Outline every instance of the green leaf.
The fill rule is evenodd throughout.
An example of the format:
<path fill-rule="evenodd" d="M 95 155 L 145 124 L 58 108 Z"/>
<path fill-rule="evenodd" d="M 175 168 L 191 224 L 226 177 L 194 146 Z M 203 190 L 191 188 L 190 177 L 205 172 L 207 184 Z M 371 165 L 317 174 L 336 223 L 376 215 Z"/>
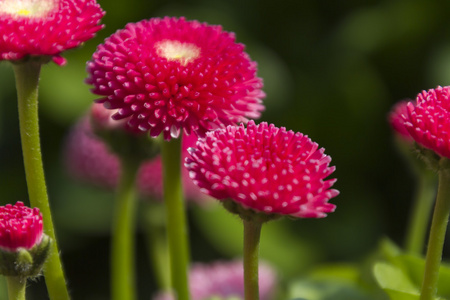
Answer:
<path fill-rule="evenodd" d="M 425 266 L 425 262 L 424 258 L 412 255 L 401 255 L 399 258 L 402 260 L 409 276 L 410 276 L 412 281 L 418 286 L 421 286 L 423 279 L 424 270 Z M 450 298 L 450 284 L 449 286 L 450 278 L 450 264 L 441 263 L 441 266 L 439 272 L 438 289 L 438 293 L 441 297 Z"/>
<path fill-rule="evenodd" d="M 374 274 L 377 281 L 381 288 L 389 295 L 390 299 L 395 300 L 408 300 L 419 299 L 419 290 L 413 283 L 404 271 L 400 268 L 384 262 L 380 262 L 375 264 L 374 269 Z"/>
<path fill-rule="evenodd" d="M 374 299 L 359 287 L 356 285 L 348 282 L 337 280 L 316 280 L 308 278 L 304 279 L 298 280 L 290 284 L 288 293 L 289 299 L 325 300 L 367 300 Z"/>

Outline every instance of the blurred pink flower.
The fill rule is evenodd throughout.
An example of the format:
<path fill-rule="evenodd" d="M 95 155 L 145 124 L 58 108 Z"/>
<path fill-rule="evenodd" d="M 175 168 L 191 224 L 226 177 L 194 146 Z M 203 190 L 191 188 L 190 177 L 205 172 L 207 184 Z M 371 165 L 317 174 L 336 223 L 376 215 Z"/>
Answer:
<path fill-rule="evenodd" d="M 415 105 L 410 101 L 407 106 L 407 112 L 404 116 L 404 124 L 412 138 L 419 144 L 437 153 L 438 155 L 450 158 L 450 86 L 440 87 L 424 91 L 417 96 Z"/>
<path fill-rule="evenodd" d="M 191 156 L 187 158 L 185 166 L 189 169 L 191 178 L 205 193 L 219 200 L 231 199 L 245 208 L 259 212 L 305 218 L 321 218 L 334 211 L 335 205 L 328 203 L 329 199 L 338 195 L 338 191 L 331 188 L 337 179 L 323 180 L 336 170 L 328 165 L 332 159 L 324 153 L 324 149 L 315 144 L 305 135 L 291 131 L 286 131 L 285 127 L 277 128 L 272 124 L 262 123 L 257 125 L 251 120 L 246 129 L 244 125 L 236 126 L 230 126 L 207 133 L 205 138 L 199 139 L 195 148 L 189 149 Z"/>
<path fill-rule="evenodd" d="M 0 30 L 2 37 L 0 41 L 0 60 L 18 60 L 30 56 L 51 56 L 54 62 L 61 66 L 67 61 L 59 55 L 64 51 L 78 46 L 94 36 L 102 27 L 99 23 L 104 13 L 95 0 L 1 0 L 0 4 Z"/>
<path fill-rule="evenodd" d="M 89 75 L 86 82 L 94 86 L 92 92 L 103 97 L 96 101 L 103 103 L 107 108 L 118 110 L 112 117 L 117 120 L 127 118 L 131 127 L 150 132 L 151 137 L 157 137 L 162 131 L 166 140 L 178 137 L 182 128 L 188 135 L 193 132 L 202 135 L 209 130 L 240 122 L 246 122 L 248 118 L 258 118 L 264 107 L 261 100 L 265 95 L 261 90 L 263 81 L 256 76 L 256 65 L 244 51 L 244 46 L 235 42 L 234 34 L 223 31 L 221 27 L 195 21 L 167 17 L 151 19 L 128 24 L 105 40 L 104 44 L 99 45 L 87 67 Z"/>
<path fill-rule="evenodd" d="M 120 173 L 120 166 L 118 157 L 110 151 L 105 143 L 95 135 L 92 129 L 90 119 L 86 117 L 80 120 L 74 127 L 70 133 L 65 145 L 64 156 L 65 165 L 70 175 L 84 182 L 111 189 L 117 186 Z M 154 159 L 144 162 L 140 168 L 137 179 L 137 184 L 139 192 L 144 196 L 149 196 L 158 199 L 162 199 L 162 168 L 160 156 Z M 201 193 L 198 187 L 193 184 L 189 177 L 187 169 L 183 168 L 184 188 L 186 197 L 191 200 L 202 202 L 206 199 L 205 195 Z M 190 136 L 183 136 L 183 146 L 184 152 L 182 159 L 186 157 L 188 147 L 195 145 L 197 138 L 192 135 Z"/>
<path fill-rule="evenodd" d="M 21 248 L 30 249 L 41 242 L 43 235 L 43 221 L 42 216 L 38 208 L 32 208 L 26 207 L 22 202 L 18 202 L 14 205 L 8 204 L 5 206 L 0 206 L 0 248 L 7 251 L 14 252 Z"/>
<path fill-rule="evenodd" d="M 388 121 L 391 127 L 397 135 L 401 137 L 405 141 L 406 141 L 412 144 L 413 140 L 405 125 L 404 118 L 403 116 L 406 116 L 408 112 L 407 106 L 409 101 L 400 101 L 394 105 L 390 112 L 388 116 Z M 415 101 L 411 101 L 411 103 L 415 104 Z"/>
<path fill-rule="evenodd" d="M 235 296 L 238 299 L 244 299 L 244 283 L 243 264 L 240 260 L 229 262 L 216 262 L 212 264 L 202 264 L 198 263 L 193 265 L 189 273 L 189 287 L 191 294 L 192 300 L 205 300 L 215 296 L 226 298 Z M 266 300 L 273 299 L 275 293 L 277 277 L 275 271 L 267 264 L 261 262 L 259 268 L 259 278 L 260 300 Z M 169 293 L 160 293 L 153 300 L 172 300 L 175 298 Z"/>

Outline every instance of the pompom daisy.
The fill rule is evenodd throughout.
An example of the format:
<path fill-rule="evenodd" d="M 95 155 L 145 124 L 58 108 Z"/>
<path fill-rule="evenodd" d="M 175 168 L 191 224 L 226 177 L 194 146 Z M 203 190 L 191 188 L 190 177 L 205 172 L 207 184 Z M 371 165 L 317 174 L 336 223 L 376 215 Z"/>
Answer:
<path fill-rule="evenodd" d="M 104 14 L 96 0 L 0 0 L 0 59 L 16 61 L 29 56 L 50 56 L 57 65 L 64 65 L 66 61 L 60 56 L 63 51 L 76 47 L 93 37 L 102 27 L 99 23 Z"/>
<path fill-rule="evenodd" d="M 262 123 L 257 125 L 251 120 L 246 129 L 245 125 L 235 126 L 230 126 L 207 133 L 205 138 L 199 139 L 195 148 L 189 149 L 191 156 L 186 159 L 186 165 L 194 182 L 207 194 L 222 201 L 230 199 L 244 208 L 270 215 L 284 215 L 303 218 L 321 218 L 334 211 L 335 205 L 327 202 L 331 198 L 337 196 L 339 192 L 331 188 L 337 179 L 324 180 L 336 169 L 329 166 L 331 158 L 324 154 L 324 150 L 306 136 L 292 131 L 287 131 L 284 127 L 278 128 L 272 124 Z"/>
<path fill-rule="evenodd" d="M 404 121 L 404 125 L 415 142 L 424 147 L 432 150 L 439 155 L 450 159 L 450 86 L 440 87 L 424 91 L 417 96 L 416 100 L 416 104 L 409 102 L 407 106 L 407 113 L 403 115 Z"/>
<path fill-rule="evenodd" d="M 8 204 L 5 206 L 0 206 L 0 249 L 12 252 L 16 251 L 20 248 L 30 249 L 41 242 L 43 235 L 43 218 L 38 208 L 32 208 L 26 207 L 22 202 L 18 202 L 14 205 Z"/>
<path fill-rule="evenodd" d="M 86 65 L 89 76 L 86 81 L 93 86 L 92 92 L 102 97 L 97 100 L 110 109 L 118 109 L 113 118 L 117 120 L 129 118 L 128 123 L 131 127 L 150 132 L 151 137 L 157 137 L 162 131 L 166 140 L 177 137 L 182 129 L 188 134 L 194 132 L 202 136 L 206 131 L 238 122 L 246 122 L 250 118 L 258 118 L 264 108 L 261 102 L 264 94 L 261 90 L 263 81 L 256 76 L 257 67 L 255 62 L 251 61 L 242 44 L 236 43 L 234 34 L 224 31 L 221 27 L 184 19 L 167 17 L 162 19 L 158 18 L 127 24 L 125 28 L 118 31 L 105 40 L 104 44 L 99 45 L 91 61 Z"/>

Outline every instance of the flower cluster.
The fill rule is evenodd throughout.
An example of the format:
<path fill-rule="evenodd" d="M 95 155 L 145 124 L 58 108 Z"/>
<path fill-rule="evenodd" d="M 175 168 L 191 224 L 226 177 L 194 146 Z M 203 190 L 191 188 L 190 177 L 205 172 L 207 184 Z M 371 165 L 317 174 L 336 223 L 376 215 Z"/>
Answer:
<path fill-rule="evenodd" d="M 166 140 L 177 137 L 182 129 L 188 134 L 194 132 L 202 136 L 206 131 L 238 122 L 245 122 L 250 118 L 257 118 L 265 107 L 260 103 L 265 94 L 261 91 L 263 81 L 256 76 L 256 65 L 244 51 L 244 46 L 235 42 L 234 34 L 223 31 L 220 26 L 213 26 L 195 21 L 167 17 L 162 19 L 156 18 L 126 25 L 125 29 L 120 30 L 105 40 L 104 44 L 99 45 L 87 67 L 89 78 L 85 81 L 95 87 L 91 90 L 102 97 L 96 101 L 103 103 L 108 109 L 118 109 L 113 118 L 117 120 L 127 118 L 131 127 L 150 132 L 151 137 L 157 137 L 162 131 Z"/>
<path fill-rule="evenodd" d="M 30 249 L 41 242 L 43 235 L 43 220 L 39 209 L 26 207 L 22 202 L 18 202 L 14 205 L 8 204 L 5 206 L 0 206 L 0 249 L 12 252 L 16 251 L 20 248 Z"/>
<path fill-rule="evenodd" d="M 407 106 L 407 112 L 403 115 L 404 125 L 415 142 L 424 147 L 432 150 L 439 155 L 445 157 L 450 158 L 450 86 L 439 87 L 425 91 L 419 94 L 416 99 L 416 104 L 409 102 Z"/>
<path fill-rule="evenodd" d="M 336 179 L 323 180 L 333 172 L 336 168 L 328 166 L 332 158 L 324 154 L 324 149 L 319 149 L 318 144 L 313 142 L 305 135 L 263 123 L 257 125 L 251 120 L 246 127 L 242 126 L 229 126 L 224 129 L 208 132 L 205 138 L 199 140 L 195 148 L 190 149 L 191 157 L 187 158 L 186 165 L 194 182 L 206 193 L 219 200 L 231 199 L 246 208 L 269 214 L 289 215 L 294 217 L 311 218 L 325 217 L 327 213 L 334 211 L 335 205 L 328 203 L 329 199 L 338 195 L 338 191 L 331 188 Z"/>
<path fill-rule="evenodd" d="M 59 55 L 64 51 L 76 47 L 94 36 L 102 27 L 99 23 L 104 13 L 95 0 L 1 0 L 0 5 L 0 30 L 2 38 L 0 40 L 0 60 L 19 60 L 28 56 L 50 56 L 57 65 L 64 65 L 66 61 Z"/>
<path fill-rule="evenodd" d="M 192 300 L 204 300 L 212 298 L 214 296 L 223 298 L 234 297 L 238 299 L 244 299 L 244 280 L 243 263 L 239 260 L 229 262 L 216 262 L 212 264 L 202 264 L 198 263 L 193 265 L 189 273 L 189 288 L 191 292 Z M 258 273 L 260 297 L 261 300 L 268 300 L 273 298 L 275 291 L 277 282 L 277 277 L 275 271 L 267 263 L 261 263 Z M 154 298 L 154 300 L 174 300 L 173 296 L 166 293 L 161 293 Z"/>

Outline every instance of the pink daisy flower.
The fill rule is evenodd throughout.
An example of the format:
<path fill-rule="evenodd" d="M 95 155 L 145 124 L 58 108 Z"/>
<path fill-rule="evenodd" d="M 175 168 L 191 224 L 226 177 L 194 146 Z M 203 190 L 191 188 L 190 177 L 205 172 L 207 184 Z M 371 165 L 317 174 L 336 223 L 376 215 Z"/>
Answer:
<path fill-rule="evenodd" d="M 408 111 L 407 106 L 409 101 L 400 101 L 394 105 L 391 111 L 388 116 L 388 121 L 391 127 L 397 135 L 407 142 L 412 143 L 413 140 L 405 125 L 404 118 L 403 116 L 407 115 Z M 411 101 L 414 106 L 415 101 Z"/>
<path fill-rule="evenodd" d="M 216 262 L 212 264 L 204 264 L 198 263 L 193 265 L 189 273 L 189 289 L 191 293 L 192 300 L 204 300 L 209 299 L 215 296 L 224 299 L 231 297 L 238 299 L 244 299 L 244 279 L 243 264 L 241 260 L 229 262 Z M 261 263 L 258 272 L 260 299 L 265 300 L 273 299 L 276 287 L 277 276 L 272 267 L 265 263 Z M 169 293 L 161 293 L 154 298 L 154 300 L 174 300 L 173 296 Z"/>
<path fill-rule="evenodd" d="M 0 206 L 0 249 L 11 252 L 15 252 L 20 248 L 24 248 L 28 250 L 40 243 L 43 237 L 43 218 L 38 208 L 32 208 L 26 207 L 22 202 L 18 202 L 14 205 L 8 204 L 5 206 Z"/>
<path fill-rule="evenodd" d="M 99 23 L 104 13 L 95 0 L 0 0 L 0 60 L 19 60 L 28 56 L 50 56 L 57 65 L 64 65 L 66 61 L 59 55 L 64 51 L 78 46 L 93 37 L 102 27 Z"/>
<path fill-rule="evenodd" d="M 202 135 L 209 130 L 240 122 L 247 122 L 249 118 L 258 118 L 264 107 L 261 100 L 265 95 L 261 90 L 263 81 L 256 76 L 257 66 L 244 51 L 244 46 L 235 42 L 234 34 L 223 31 L 221 27 L 195 21 L 167 17 L 162 19 L 158 18 L 127 24 L 125 28 L 118 31 L 105 40 L 104 44 L 99 45 L 91 61 L 86 65 L 89 76 L 86 82 L 94 86 L 92 92 L 102 97 L 96 101 L 103 103 L 108 109 L 118 109 L 113 118 L 117 120 L 129 118 L 128 123 L 131 127 L 150 132 L 151 137 L 157 137 L 162 131 L 166 140 L 178 137 L 182 128 L 188 135 L 192 132 Z"/>
<path fill-rule="evenodd" d="M 403 115 L 405 126 L 414 141 L 424 147 L 432 150 L 439 155 L 445 157 L 450 158 L 450 86 L 442 87 L 439 86 L 435 89 L 431 89 L 427 91 L 423 91 L 417 96 L 415 105 L 410 101 L 407 106 L 407 113 Z"/>
<path fill-rule="evenodd" d="M 117 186 L 120 174 L 120 165 L 118 157 L 108 149 L 107 145 L 93 132 L 91 123 L 89 118 L 85 117 L 78 122 L 74 127 L 68 137 L 65 145 L 64 156 L 65 165 L 69 174 L 78 180 L 109 189 L 113 189 Z M 162 199 L 163 195 L 162 176 L 162 166 L 160 156 L 143 163 L 140 168 L 137 179 L 137 183 L 138 189 L 141 195 L 158 199 Z M 187 198 L 201 203 L 205 202 L 206 197 L 192 181 L 189 177 L 187 170 L 183 168 L 183 187 Z M 183 137 L 183 161 L 187 154 L 187 148 L 193 146 L 197 140 L 196 136 L 192 135 Z M 101 119 L 109 123 L 111 119 L 102 119 L 101 116 L 96 116 L 96 126 L 110 126 L 106 124 L 101 125 Z M 93 113 L 101 115 L 101 111 L 96 110 L 91 110 L 91 114 Z"/>
<path fill-rule="evenodd" d="M 251 120 L 246 129 L 242 123 L 239 127 L 231 126 L 207 133 L 205 138 L 199 139 L 195 148 L 189 149 L 191 156 L 187 158 L 185 166 L 189 169 L 191 178 L 205 193 L 217 199 L 222 200 L 230 199 L 247 209 L 268 214 L 274 214 L 305 218 L 318 218 L 325 217 L 327 213 L 334 211 L 335 205 L 328 203 L 329 199 L 338 195 L 338 191 L 331 188 L 337 179 L 323 180 L 336 169 L 329 166 L 331 158 L 325 155 L 323 148 L 319 149 L 318 144 L 313 142 L 305 135 L 291 131 L 286 131 L 285 127 L 277 128 L 272 124 L 262 123 L 257 125 Z"/>

